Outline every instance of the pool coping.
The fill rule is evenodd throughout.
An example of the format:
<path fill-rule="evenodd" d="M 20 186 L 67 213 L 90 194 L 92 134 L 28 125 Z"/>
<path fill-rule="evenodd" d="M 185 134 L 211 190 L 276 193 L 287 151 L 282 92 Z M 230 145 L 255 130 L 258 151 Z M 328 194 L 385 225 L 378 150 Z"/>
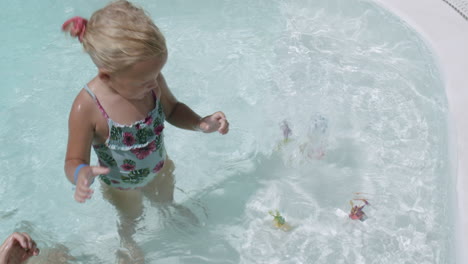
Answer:
<path fill-rule="evenodd" d="M 464 73 L 468 68 L 468 21 L 447 3 L 443 0 L 373 0 L 377 3 L 399 16 L 421 34 L 435 54 L 442 74 L 449 106 L 450 132 L 452 139 L 455 163 L 453 167 L 456 178 L 456 196 L 457 204 L 455 208 L 457 215 L 456 243 L 457 263 L 467 263 L 468 257 L 468 211 L 464 209 L 468 207 L 468 196 L 462 192 L 468 189 L 468 180 L 466 175 L 468 171 L 468 118 L 464 118 L 464 111 L 468 106 L 468 74 Z"/>

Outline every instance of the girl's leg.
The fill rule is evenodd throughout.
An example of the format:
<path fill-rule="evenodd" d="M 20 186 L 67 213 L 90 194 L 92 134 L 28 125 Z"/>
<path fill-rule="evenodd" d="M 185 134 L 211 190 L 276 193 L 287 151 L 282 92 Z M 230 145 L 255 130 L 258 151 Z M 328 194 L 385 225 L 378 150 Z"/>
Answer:
<path fill-rule="evenodd" d="M 143 253 L 134 240 L 133 237 L 136 231 L 135 229 L 139 219 L 142 215 L 143 211 L 142 194 L 140 190 L 121 190 L 111 187 L 110 187 L 103 183 L 102 186 L 104 198 L 114 205 L 117 210 L 119 217 L 118 230 L 121 241 L 121 246 L 129 250 L 134 262 L 131 263 L 144 263 L 144 255 Z"/>
<path fill-rule="evenodd" d="M 198 224 L 198 219 L 192 211 L 188 208 L 179 204 L 173 203 L 174 199 L 175 180 L 174 173 L 175 166 L 172 160 L 167 158 L 163 167 L 160 172 L 154 180 L 142 188 L 143 195 L 149 199 L 152 205 L 158 207 L 160 211 L 163 218 L 173 217 L 173 212 L 184 217 L 192 224 Z M 170 220 L 171 224 L 175 224 L 175 222 Z"/>
<path fill-rule="evenodd" d="M 150 200 L 152 204 L 156 203 L 158 204 L 165 203 L 169 203 L 173 201 L 174 197 L 175 178 L 173 172 L 175 168 L 173 161 L 167 158 L 165 162 L 163 167 L 157 176 L 152 181 L 142 188 L 143 194 Z"/>

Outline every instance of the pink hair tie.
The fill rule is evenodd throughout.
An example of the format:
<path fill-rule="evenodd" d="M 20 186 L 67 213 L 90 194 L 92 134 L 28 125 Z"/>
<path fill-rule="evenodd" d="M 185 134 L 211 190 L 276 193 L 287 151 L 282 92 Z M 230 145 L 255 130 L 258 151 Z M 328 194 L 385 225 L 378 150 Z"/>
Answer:
<path fill-rule="evenodd" d="M 71 36 L 75 37 L 79 37 L 78 38 L 81 43 L 85 32 L 87 23 L 88 21 L 82 17 L 76 16 L 64 22 L 62 26 L 62 30 L 65 31 L 69 31 Z"/>

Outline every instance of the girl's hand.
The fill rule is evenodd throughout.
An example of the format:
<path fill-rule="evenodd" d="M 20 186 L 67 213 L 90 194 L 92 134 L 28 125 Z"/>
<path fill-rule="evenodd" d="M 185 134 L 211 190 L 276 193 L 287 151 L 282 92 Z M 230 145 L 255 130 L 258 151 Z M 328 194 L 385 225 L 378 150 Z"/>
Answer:
<path fill-rule="evenodd" d="M 221 134 L 227 134 L 229 130 L 229 124 L 223 112 L 217 112 L 209 116 L 207 116 L 201 119 L 199 125 L 200 130 L 205 133 L 210 133 L 216 131 L 217 131 Z"/>
<path fill-rule="evenodd" d="M 39 250 L 36 246 L 36 244 L 27 233 L 16 233 L 11 234 L 0 247 L 0 263 L 13 264 L 18 264 L 22 263 L 28 259 L 32 256 L 36 256 L 39 254 Z"/>
<path fill-rule="evenodd" d="M 109 174 L 109 168 L 97 166 L 87 166 L 80 169 L 77 179 L 75 192 L 74 197 L 77 202 L 84 203 L 86 200 L 91 198 L 94 191 L 89 187 L 93 182 L 95 177 L 102 174 Z"/>

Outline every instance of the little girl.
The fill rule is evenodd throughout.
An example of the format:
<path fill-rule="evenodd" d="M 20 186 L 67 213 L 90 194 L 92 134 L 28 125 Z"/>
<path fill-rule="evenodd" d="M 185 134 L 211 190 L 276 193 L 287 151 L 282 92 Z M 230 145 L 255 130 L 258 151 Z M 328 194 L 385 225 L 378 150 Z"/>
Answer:
<path fill-rule="evenodd" d="M 69 181 L 76 185 L 74 197 L 76 201 L 82 203 L 91 198 L 93 191 L 90 187 L 95 177 L 99 176 L 104 195 L 117 209 L 120 216 L 119 232 L 122 244 L 134 254 L 135 244 L 131 237 L 134 233 L 135 222 L 142 213 L 142 195 L 156 202 L 169 202 L 173 200 L 174 181 L 172 173 L 173 165 L 166 153 L 163 137 L 164 121 L 180 128 L 208 133 L 217 131 L 221 134 L 227 134 L 230 126 L 223 112 L 218 112 L 202 118 L 184 104 L 178 101 L 168 87 L 161 71 L 167 61 L 168 53 L 163 35 L 143 10 L 126 1 L 122 0 L 111 3 L 94 13 L 89 21 L 80 17 L 75 17 L 63 23 L 63 30 L 78 38 L 97 67 L 97 75 L 87 83 L 77 96 L 72 106 L 69 118 L 69 134 L 65 165 L 65 172 Z M 91 146 L 99 159 L 99 166 L 89 166 Z"/>

